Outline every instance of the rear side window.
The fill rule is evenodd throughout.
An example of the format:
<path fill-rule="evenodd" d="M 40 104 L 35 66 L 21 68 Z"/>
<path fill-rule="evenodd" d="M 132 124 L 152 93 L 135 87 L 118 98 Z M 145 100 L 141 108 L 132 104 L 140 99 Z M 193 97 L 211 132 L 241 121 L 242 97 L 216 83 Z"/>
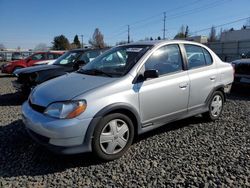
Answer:
<path fill-rule="evenodd" d="M 48 55 L 48 59 L 51 60 L 51 59 L 55 59 L 53 54 L 49 53 Z"/>
<path fill-rule="evenodd" d="M 171 73 L 176 72 L 183 70 L 182 67 L 183 64 L 182 61 L 181 53 L 178 45 L 176 44 L 172 44 L 174 45 L 170 45 L 164 46 L 156 50 L 149 58 L 146 62 L 145 65 L 145 70 L 148 70 L 153 69 L 158 70 L 159 76 Z"/>
<path fill-rule="evenodd" d="M 203 49 L 202 47 L 205 58 L 205 60 L 207 65 L 211 65 L 213 62 L 212 58 L 209 52 L 204 48 Z"/>
<path fill-rule="evenodd" d="M 61 54 L 51 53 L 48 54 L 48 59 L 52 60 L 50 59 L 56 59 L 61 56 Z"/>
<path fill-rule="evenodd" d="M 186 50 L 188 61 L 188 65 L 189 69 L 191 69 L 204 66 L 206 65 L 206 61 L 204 56 L 202 48 L 198 46 L 192 45 L 188 45 L 186 44 L 184 45 Z"/>
<path fill-rule="evenodd" d="M 202 67 L 207 65 L 211 65 L 213 62 L 211 55 L 205 48 L 199 46 L 186 44 L 184 45 L 186 50 L 188 61 L 188 65 L 189 69 L 192 69 Z"/>
<path fill-rule="evenodd" d="M 45 54 L 43 53 L 39 54 L 36 54 L 32 56 L 32 60 L 45 60 Z"/>

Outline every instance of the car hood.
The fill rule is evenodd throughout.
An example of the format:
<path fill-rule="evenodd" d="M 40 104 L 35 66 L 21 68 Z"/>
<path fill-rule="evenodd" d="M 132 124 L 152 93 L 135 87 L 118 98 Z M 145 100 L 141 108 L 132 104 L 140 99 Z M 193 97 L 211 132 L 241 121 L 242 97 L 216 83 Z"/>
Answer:
<path fill-rule="evenodd" d="M 246 59 L 241 59 L 233 61 L 232 63 L 237 64 L 242 64 L 240 63 L 246 64 L 250 64 L 250 58 Z"/>
<path fill-rule="evenodd" d="M 17 64 L 22 63 L 26 63 L 26 59 L 23 59 L 19 60 L 15 60 L 8 63 L 12 64 Z"/>
<path fill-rule="evenodd" d="M 45 107 L 49 105 L 50 103 L 58 101 L 65 101 L 70 100 L 75 97 L 79 95 L 89 91 L 96 88 L 112 82 L 116 80 L 117 78 L 104 77 L 100 76 L 95 76 L 77 73 L 71 73 L 48 81 L 41 84 L 35 88 L 32 92 L 30 96 L 30 99 L 31 103 Z"/>
<path fill-rule="evenodd" d="M 16 70 L 14 73 L 16 75 L 25 74 L 34 73 L 32 72 L 37 72 L 45 70 L 49 70 L 58 69 L 60 68 L 60 66 L 54 65 L 41 65 L 37 66 L 34 66 L 21 69 Z"/>

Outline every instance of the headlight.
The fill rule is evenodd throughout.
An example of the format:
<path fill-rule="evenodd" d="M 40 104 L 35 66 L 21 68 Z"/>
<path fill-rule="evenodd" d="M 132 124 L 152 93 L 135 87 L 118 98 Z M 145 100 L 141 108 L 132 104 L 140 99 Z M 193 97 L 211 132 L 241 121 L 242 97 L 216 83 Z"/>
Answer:
<path fill-rule="evenodd" d="M 12 65 L 11 64 L 11 63 L 7 63 L 2 66 L 5 67 Z"/>
<path fill-rule="evenodd" d="M 70 119 L 75 117 L 79 115 L 83 112 L 84 112 L 87 106 L 87 104 L 85 100 L 78 100 L 80 101 L 75 101 L 57 102 L 53 103 L 49 105 L 46 109 L 44 113 L 52 117 L 63 119 Z"/>

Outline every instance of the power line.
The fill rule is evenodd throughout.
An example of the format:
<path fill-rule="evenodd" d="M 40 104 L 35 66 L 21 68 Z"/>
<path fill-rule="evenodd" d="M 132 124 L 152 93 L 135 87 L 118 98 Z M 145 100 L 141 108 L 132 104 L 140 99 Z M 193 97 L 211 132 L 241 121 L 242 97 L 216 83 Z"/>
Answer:
<path fill-rule="evenodd" d="M 162 13 L 158 13 L 140 20 L 130 23 L 128 24 L 131 26 L 132 26 L 136 25 L 140 23 L 147 22 L 150 20 L 152 20 L 152 19 L 157 17 L 158 18 L 161 14 L 162 16 Z M 169 12 L 176 11 L 178 8 L 178 10 L 184 8 L 188 7 L 189 6 L 193 5 L 199 2 L 204 1 L 202 0 L 197 0 L 192 3 L 187 3 L 180 6 L 175 7 L 170 9 L 165 10 L 164 12 Z M 126 26 L 127 28 L 127 25 L 123 25 L 119 27 L 123 27 Z M 120 33 L 119 31 L 118 33 Z"/>
<path fill-rule="evenodd" d="M 227 2 L 227 1 L 231 1 L 229 0 L 220 1 L 222 0 L 217 0 L 211 3 L 206 4 L 199 7 L 194 8 L 189 10 L 183 11 L 180 13 L 174 14 L 167 16 L 168 20 L 170 20 L 174 19 L 188 15 L 197 13 L 198 12 L 204 11 L 204 7 L 205 9 L 205 10 L 216 7 Z"/>
<path fill-rule="evenodd" d="M 228 25 L 239 22 L 245 20 L 249 19 L 250 17 L 247 17 L 239 19 L 233 21 L 218 25 L 216 26 L 212 26 L 215 28 L 221 27 L 227 25 Z M 212 28 L 210 27 L 208 28 L 206 28 L 192 32 L 192 34 L 196 34 L 200 32 L 209 30 Z"/>
<path fill-rule="evenodd" d="M 230 0 L 219 1 L 221 0 L 217 0 L 207 4 L 188 10 L 184 11 L 183 10 L 181 14 L 180 13 L 169 15 L 170 16 L 165 15 L 164 17 L 166 16 L 165 20 L 164 18 L 164 23 L 166 22 L 166 18 L 168 20 L 174 19 L 190 14 L 194 14 L 201 11 L 204 11 L 204 7 L 207 11 L 207 9 L 213 8 L 226 2 Z M 176 11 L 176 9 L 180 9 L 197 3 L 202 1 L 203 0 L 198 0 L 191 3 L 167 10 L 167 12 Z M 133 23 L 129 25 L 135 25 L 142 22 L 149 21 L 149 19 L 155 18 L 156 16 L 156 15 L 154 15 L 152 16 L 147 18 Z M 151 20 L 149 23 L 141 25 L 134 27 L 133 28 L 133 29 L 137 28 L 139 29 L 143 29 L 143 27 L 148 26 L 148 25 L 153 22 Z M 164 26 L 163 30 L 163 39 L 164 37 L 164 31 L 166 36 L 166 28 Z M 158 19 L 155 22 L 160 20 Z M 164 13 L 166 14 L 166 10 Z M 157 16 L 158 17 L 159 14 L 157 14 Z M 184 15 L 183 13 L 184 12 Z M 165 28 L 165 31 L 164 29 Z"/>

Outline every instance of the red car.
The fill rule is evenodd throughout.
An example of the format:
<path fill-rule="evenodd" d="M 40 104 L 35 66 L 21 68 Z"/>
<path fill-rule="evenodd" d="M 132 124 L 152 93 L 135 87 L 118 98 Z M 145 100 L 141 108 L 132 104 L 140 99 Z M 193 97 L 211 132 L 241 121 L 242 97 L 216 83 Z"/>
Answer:
<path fill-rule="evenodd" d="M 18 61 L 13 61 L 3 65 L 1 68 L 2 69 L 2 73 L 6 73 L 11 74 L 16 70 L 22 68 L 28 67 L 34 65 L 34 63 L 36 63 L 40 61 L 48 60 L 52 59 L 56 59 L 64 53 L 64 51 L 60 52 L 61 51 L 50 51 L 48 52 L 37 52 L 33 54 L 25 59 L 17 60 Z"/>

